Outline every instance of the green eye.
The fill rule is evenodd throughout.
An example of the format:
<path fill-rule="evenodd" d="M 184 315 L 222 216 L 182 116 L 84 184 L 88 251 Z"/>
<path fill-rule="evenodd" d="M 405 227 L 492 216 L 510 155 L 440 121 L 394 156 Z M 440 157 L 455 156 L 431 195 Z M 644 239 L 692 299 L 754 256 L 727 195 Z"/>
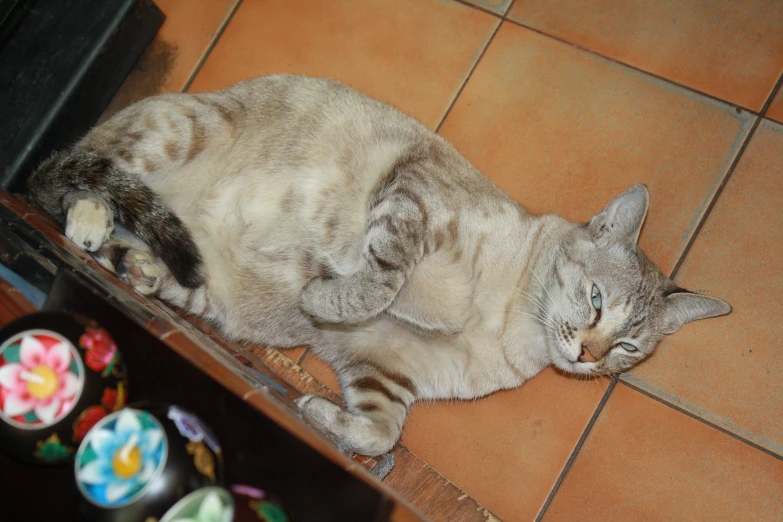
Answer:
<path fill-rule="evenodd" d="M 593 285 L 591 294 L 591 298 L 592 304 L 596 310 L 601 310 L 602 304 L 602 299 L 601 294 L 597 287 Z"/>
<path fill-rule="evenodd" d="M 627 351 L 630 352 L 634 352 L 638 350 L 634 345 L 627 343 L 623 342 L 619 344 Z"/>

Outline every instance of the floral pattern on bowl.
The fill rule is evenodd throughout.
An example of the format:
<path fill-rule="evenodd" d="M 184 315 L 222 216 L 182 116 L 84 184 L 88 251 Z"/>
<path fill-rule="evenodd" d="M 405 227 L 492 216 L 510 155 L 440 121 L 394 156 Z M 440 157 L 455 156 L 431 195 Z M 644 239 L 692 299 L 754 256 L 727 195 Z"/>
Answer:
<path fill-rule="evenodd" d="M 165 465 L 168 453 L 168 443 L 163 427 L 153 415 L 145 411 L 126 408 L 102 419 L 88 432 L 75 457 L 75 471 L 77 484 L 83 495 L 90 501 L 98 506 L 111 508 L 120 507 L 131 503 L 143 496 L 151 483 L 159 476 Z"/>
<path fill-rule="evenodd" d="M 46 330 L 29 330 L 15 335 L 0 346 L 0 418 L 12 426 L 23 429 L 42 429 L 55 424 L 68 415 L 79 398 L 84 386 L 84 369 L 76 348 L 66 339 L 57 333 Z"/>
<path fill-rule="evenodd" d="M 206 487 L 197 490 L 184 497 L 168 510 L 160 522 L 232 522 L 234 514 L 234 501 L 230 494 L 221 487 Z"/>
<path fill-rule="evenodd" d="M 89 326 L 79 340 L 79 346 L 85 350 L 85 361 L 88 367 L 94 371 L 101 372 L 104 377 L 110 374 L 116 363 L 118 355 L 118 350 L 115 342 L 105 329 L 95 326 Z"/>

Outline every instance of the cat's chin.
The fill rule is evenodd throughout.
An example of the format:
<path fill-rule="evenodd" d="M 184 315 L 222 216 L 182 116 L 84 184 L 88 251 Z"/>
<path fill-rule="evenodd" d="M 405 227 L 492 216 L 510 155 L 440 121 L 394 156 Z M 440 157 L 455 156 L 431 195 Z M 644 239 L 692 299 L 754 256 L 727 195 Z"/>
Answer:
<path fill-rule="evenodd" d="M 568 359 L 558 345 L 550 346 L 550 351 L 551 363 L 556 369 L 562 373 L 574 376 L 582 377 L 586 376 L 591 377 L 598 377 L 604 374 L 595 362 L 573 362 Z"/>
<path fill-rule="evenodd" d="M 583 362 L 572 363 L 566 360 L 564 365 L 562 361 L 553 362 L 553 366 L 562 373 L 572 376 L 581 377 L 586 377 L 596 378 L 602 376 L 603 374 L 597 367 L 595 363 L 589 362 L 581 363 Z"/>

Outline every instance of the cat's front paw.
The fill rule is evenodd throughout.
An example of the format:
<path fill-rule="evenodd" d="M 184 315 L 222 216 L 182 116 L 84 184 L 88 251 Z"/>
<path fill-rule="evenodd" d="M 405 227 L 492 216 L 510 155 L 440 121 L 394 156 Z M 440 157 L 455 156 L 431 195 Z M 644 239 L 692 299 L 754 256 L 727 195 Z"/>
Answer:
<path fill-rule="evenodd" d="M 329 297 L 330 289 L 327 278 L 317 277 L 308 282 L 301 292 L 300 297 L 300 306 L 303 311 L 317 321 L 324 323 L 335 323 L 340 322 L 344 319 L 337 312 L 336 308 L 332 306 Z"/>
<path fill-rule="evenodd" d="M 399 427 L 395 425 L 394 429 L 390 430 L 388 426 L 374 423 L 370 418 L 344 409 L 329 400 L 319 396 L 311 395 L 305 395 L 296 401 L 305 418 L 312 420 L 328 432 L 341 451 L 346 452 L 353 452 L 368 456 L 379 456 L 391 450 L 400 434 Z"/>
<path fill-rule="evenodd" d="M 113 214 L 104 201 L 96 198 L 76 200 L 67 211 L 65 235 L 81 249 L 93 252 L 98 250 L 110 237 L 114 228 Z"/>
<path fill-rule="evenodd" d="M 152 254 L 143 251 L 130 249 L 124 256 L 116 268 L 118 276 L 127 284 L 143 295 L 153 295 L 160 289 L 163 272 L 160 267 L 156 264 Z"/>

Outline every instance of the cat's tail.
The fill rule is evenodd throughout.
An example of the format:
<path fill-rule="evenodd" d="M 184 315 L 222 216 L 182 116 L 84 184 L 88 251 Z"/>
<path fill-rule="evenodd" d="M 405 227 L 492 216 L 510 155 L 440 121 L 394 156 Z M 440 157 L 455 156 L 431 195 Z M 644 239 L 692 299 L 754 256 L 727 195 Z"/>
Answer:
<path fill-rule="evenodd" d="M 154 253 L 160 257 L 180 284 L 188 288 L 196 288 L 204 284 L 202 257 L 188 229 L 179 217 L 174 214 L 152 190 L 137 178 L 119 169 L 108 159 L 86 150 L 76 147 L 69 150 L 56 153 L 40 165 L 31 176 L 28 183 L 33 201 L 62 223 L 65 219 L 64 197 L 75 192 L 91 193 L 102 197 L 112 210 L 115 218 L 149 246 Z"/>

